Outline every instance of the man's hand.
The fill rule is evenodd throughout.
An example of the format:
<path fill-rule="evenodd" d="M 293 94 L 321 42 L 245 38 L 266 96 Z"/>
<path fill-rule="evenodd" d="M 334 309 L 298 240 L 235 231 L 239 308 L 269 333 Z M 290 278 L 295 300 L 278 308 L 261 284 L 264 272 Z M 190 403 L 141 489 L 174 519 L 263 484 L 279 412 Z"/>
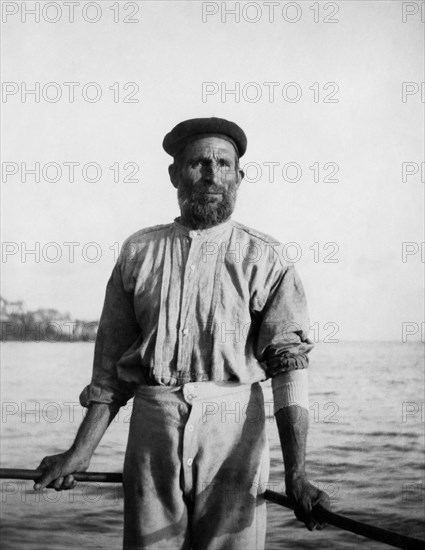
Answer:
<path fill-rule="evenodd" d="M 34 490 L 40 491 L 52 483 L 52 487 L 57 491 L 73 489 L 76 483 L 72 474 L 78 471 L 83 471 L 87 470 L 91 460 L 84 456 L 79 455 L 72 449 L 60 454 L 48 456 L 43 459 L 37 469 L 42 471 L 43 475 L 37 480 L 34 486 Z"/>
<path fill-rule="evenodd" d="M 326 493 L 318 489 L 307 480 L 304 475 L 293 479 L 286 479 L 286 494 L 294 502 L 294 511 L 296 518 L 305 523 L 306 527 L 311 531 L 316 529 L 321 530 L 327 524 L 322 522 L 314 515 L 313 508 L 318 504 L 322 505 L 325 509 L 330 509 L 330 498 Z"/>
<path fill-rule="evenodd" d="M 72 474 L 79 471 L 84 471 L 88 469 L 91 458 L 106 429 L 117 413 L 119 409 L 119 405 L 112 403 L 92 403 L 80 426 L 76 437 L 74 443 L 68 451 L 55 455 L 45 457 L 40 464 L 37 469 L 42 471 L 43 475 L 36 482 L 34 486 L 34 490 L 42 490 L 52 482 L 52 486 L 58 491 L 72 489 L 76 483 Z"/>

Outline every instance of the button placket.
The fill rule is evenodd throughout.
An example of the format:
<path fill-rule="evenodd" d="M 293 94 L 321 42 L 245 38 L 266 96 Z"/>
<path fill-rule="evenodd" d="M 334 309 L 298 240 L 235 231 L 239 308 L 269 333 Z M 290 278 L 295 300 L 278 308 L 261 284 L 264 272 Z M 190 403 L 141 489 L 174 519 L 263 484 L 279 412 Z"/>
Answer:
<path fill-rule="evenodd" d="M 191 404 L 189 416 L 185 426 L 183 438 L 182 463 L 184 478 L 184 491 L 187 493 L 191 492 L 193 488 L 193 465 L 196 454 L 196 434 L 195 427 L 200 415 L 198 410 L 200 406 L 199 402 L 194 401 L 192 404 L 188 397 L 189 395 L 193 395 L 193 399 L 197 399 L 192 392 L 196 391 L 196 385 L 192 384 L 185 384 L 183 387 L 183 395 L 185 400 Z"/>
<path fill-rule="evenodd" d="M 188 338 L 191 332 L 190 328 L 193 314 L 193 307 L 192 303 L 196 293 L 196 261 L 200 246 L 201 246 L 200 237 L 197 233 L 193 233 L 188 255 L 186 261 L 186 268 L 184 272 L 180 318 L 180 334 L 178 350 L 178 357 L 177 370 L 180 371 L 187 368 L 191 352 L 191 339 Z"/>

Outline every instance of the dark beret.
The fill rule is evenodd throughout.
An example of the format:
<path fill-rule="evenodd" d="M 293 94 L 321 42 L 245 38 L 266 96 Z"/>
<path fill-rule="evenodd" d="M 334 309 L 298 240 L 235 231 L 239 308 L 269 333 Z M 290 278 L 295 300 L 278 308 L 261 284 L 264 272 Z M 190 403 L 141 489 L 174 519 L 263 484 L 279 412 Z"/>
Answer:
<path fill-rule="evenodd" d="M 163 147 L 166 152 L 174 157 L 177 153 L 183 149 L 186 144 L 195 139 L 207 135 L 217 135 L 231 142 L 241 158 L 245 152 L 247 147 L 247 139 L 243 130 L 236 123 L 220 118 L 212 117 L 210 118 L 197 118 L 184 121 L 176 125 L 165 137 L 163 141 Z"/>

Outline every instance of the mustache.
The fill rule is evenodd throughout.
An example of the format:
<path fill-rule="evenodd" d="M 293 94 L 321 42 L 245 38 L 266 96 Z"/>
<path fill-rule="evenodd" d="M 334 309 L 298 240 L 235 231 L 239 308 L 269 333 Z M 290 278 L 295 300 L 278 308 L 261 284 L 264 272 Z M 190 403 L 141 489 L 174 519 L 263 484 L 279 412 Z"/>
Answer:
<path fill-rule="evenodd" d="M 195 186 L 182 184 L 178 189 L 178 197 L 180 202 L 181 200 L 184 204 L 191 203 L 203 203 L 207 199 L 206 194 L 221 194 L 224 201 L 235 202 L 237 191 L 237 185 L 235 184 L 227 186 L 219 183 L 219 182 L 204 181 L 200 180 Z"/>
<path fill-rule="evenodd" d="M 226 191 L 224 188 L 214 185 L 209 185 L 197 189 L 192 191 L 192 195 L 196 195 L 208 193 L 226 193 Z"/>

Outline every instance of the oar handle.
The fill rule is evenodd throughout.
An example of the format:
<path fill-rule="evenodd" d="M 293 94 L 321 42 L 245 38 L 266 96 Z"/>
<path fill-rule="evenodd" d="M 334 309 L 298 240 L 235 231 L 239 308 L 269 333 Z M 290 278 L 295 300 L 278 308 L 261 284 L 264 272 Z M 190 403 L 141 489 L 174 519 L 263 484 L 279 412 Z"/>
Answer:
<path fill-rule="evenodd" d="M 370 525 L 356 521 L 328 510 L 319 505 L 314 508 L 314 512 L 318 520 L 323 521 L 329 524 L 347 531 L 399 548 L 407 550 L 422 550 L 425 546 L 425 541 L 409 537 Z M 72 475 L 76 481 L 80 481 L 104 483 L 122 483 L 122 473 L 78 472 Z M 0 478 L 7 479 L 37 480 L 42 474 L 40 470 L 17 469 L 0 468 Z M 293 509 L 293 505 L 290 499 L 284 495 L 267 489 L 264 494 L 264 498 L 270 501 L 287 508 Z"/>
<path fill-rule="evenodd" d="M 73 474 L 74 480 L 81 482 L 85 481 L 87 482 L 110 483 L 122 483 L 122 474 L 120 473 L 85 472 L 78 472 Z M 0 468 L 0 479 L 12 479 L 33 480 L 35 481 L 40 478 L 43 472 L 39 470 L 18 469 Z"/>
<path fill-rule="evenodd" d="M 392 546 L 398 548 L 409 550 L 422 550 L 425 546 L 425 541 L 406 536 L 367 524 L 356 521 L 328 510 L 321 505 L 317 505 L 314 509 L 314 513 L 318 520 L 342 529 Z M 290 499 L 284 495 L 266 489 L 264 496 L 267 500 L 293 510 L 293 506 Z"/>

